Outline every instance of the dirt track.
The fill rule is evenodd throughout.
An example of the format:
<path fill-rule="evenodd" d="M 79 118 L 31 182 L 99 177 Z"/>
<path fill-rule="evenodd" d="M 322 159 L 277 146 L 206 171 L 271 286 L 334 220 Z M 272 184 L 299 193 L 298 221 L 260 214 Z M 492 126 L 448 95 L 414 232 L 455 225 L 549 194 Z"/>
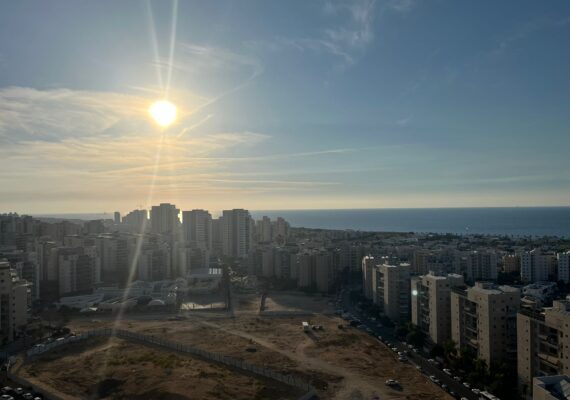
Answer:
<path fill-rule="evenodd" d="M 369 399 L 376 395 L 384 399 L 408 399 L 422 397 L 433 399 L 450 399 L 448 395 L 422 375 L 411 365 L 398 362 L 392 352 L 377 340 L 364 333 L 352 328 L 340 330 L 336 326 L 343 321 L 335 317 L 317 316 L 310 322 L 324 326 L 324 331 L 312 331 L 308 334 L 302 332 L 301 321 L 307 319 L 303 317 L 280 317 L 270 318 L 243 315 L 237 318 L 219 318 L 197 317 L 184 321 L 120 321 L 117 327 L 158 335 L 207 350 L 218 352 L 281 371 L 309 378 L 323 399 Z M 76 321 L 73 325 L 74 330 L 79 331 L 112 324 L 101 322 Z M 402 384 L 402 390 L 393 390 L 384 385 L 384 381 L 389 378 L 397 378 Z"/>
<path fill-rule="evenodd" d="M 286 400 L 298 398 L 303 392 L 276 382 L 242 374 L 237 371 L 194 358 L 131 343 L 118 339 L 100 338 L 70 345 L 60 350 L 50 352 L 34 362 L 24 366 L 20 372 L 25 378 L 57 392 L 65 398 L 148 399 L 274 399 Z"/>

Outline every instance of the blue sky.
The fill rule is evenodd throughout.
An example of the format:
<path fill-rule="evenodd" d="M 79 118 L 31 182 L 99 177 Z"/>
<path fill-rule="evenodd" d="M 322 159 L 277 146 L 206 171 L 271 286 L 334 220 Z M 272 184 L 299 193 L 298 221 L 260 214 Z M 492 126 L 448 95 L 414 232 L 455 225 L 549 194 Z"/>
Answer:
<path fill-rule="evenodd" d="M 53 1 L 30 1 L 0 2 L 0 209 L 34 213 L 124 211 L 162 201 L 171 201 L 185 209 L 243 207 L 253 209 L 570 205 L 570 73 L 570 3 L 563 1 L 419 1 L 409 0 L 367 1 Z M 176 124 L 161 132 L 146 112 L 153 101 L 166 97 L 179 106 Z"/>

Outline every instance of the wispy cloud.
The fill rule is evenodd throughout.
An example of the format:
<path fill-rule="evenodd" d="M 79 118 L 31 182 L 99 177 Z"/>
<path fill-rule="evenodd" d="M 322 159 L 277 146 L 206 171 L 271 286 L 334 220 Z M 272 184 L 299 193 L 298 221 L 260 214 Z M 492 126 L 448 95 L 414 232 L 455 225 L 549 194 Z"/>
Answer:
<path fill-rule="evenodd" d="M 255 48 L 262 48 L 276 51 L 284 47 L 288 47 L 300 51 L 311 51 L 317 53 L 327 53 L 342 60 L 336 67 L 342 71 L 355 64 L 375 38 L 375 23 L 380 17 L 389 12 L 403 14 L 412 10 L 416 4 L 415 0 L 390 0 L 386 1 L 370 0 L 343 0 L 341 1 L 328 1 L 324 3 L 323 12 L 329 22 L 325 26 L 318 28 L 316 35 L 301 37 L 277 37 L 270 41 L 247 41 L 246 45 Z"/>
<path fill-rule="evenodd" d="M 491 55 L 499 55 L 505 52 L 510 47 L 516 43 L 525 39 L 529 36 L 544 29 L 556 28 L 560 28 L 570 24 L 570 15 L 562 18 L 547 18 L 543 17 L 532 19 L 522 24 L 518 25 L 498 41 L 495 48 L 491 51 Z"/>

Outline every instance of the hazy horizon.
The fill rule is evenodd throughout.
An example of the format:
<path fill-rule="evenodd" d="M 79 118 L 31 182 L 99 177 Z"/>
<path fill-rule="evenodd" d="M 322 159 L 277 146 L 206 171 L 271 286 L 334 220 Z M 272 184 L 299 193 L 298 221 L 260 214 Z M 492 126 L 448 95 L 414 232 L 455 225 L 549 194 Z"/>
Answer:
<path fill-rule="evenodd" d="M 62 0 L 41 2 L 25 1 L 0 3 L 0 210 L 24 213 L 77 213 L 87 210 L 129 210 L 169 201 L 184 209 L 315 209 L 570 206 L 569 144 L 570 56 L 567 45 L 570 34 L 570 3 L 520 1 L 459 3 L 451 1 L 428 3 L 412 0 L 283 2 L 103 1 L 93 2 Z M 161 128 L 149 114 L 151 104 L 166 98 L 178 108 L 177 117 Z"/>

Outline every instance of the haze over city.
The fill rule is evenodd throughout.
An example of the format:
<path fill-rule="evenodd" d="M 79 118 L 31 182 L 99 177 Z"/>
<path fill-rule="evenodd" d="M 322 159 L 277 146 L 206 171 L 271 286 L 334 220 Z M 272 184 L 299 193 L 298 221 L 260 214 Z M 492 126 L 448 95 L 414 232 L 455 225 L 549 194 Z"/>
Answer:
<path fill-rule="evenodd" d="M 2 2 L 0 11 L 0 208 L 25 214 L 128 211 L 140 205 L 147 208 L 160 202 L 172 202 L 183 209 L 198 208 L 221 210 L 225 208 L 280 209 L 509 206 L 570 206 L 569 122 L 570 5 L 563 1 L 472 2 L 395 0 L 379 1 L 194 2 L 182 1 L 72 1 Z M 152 104 L 166 98 L 177 108 L 176 118 L 163 127 L 148 112 Z"/>
<path fill-rule="evenodd" d="M 0 400 L 142 399 L 205 400 L 570 400 L 570 109 L 570 1 L 342 0 L 19 0 L 0 2 Z"/>

